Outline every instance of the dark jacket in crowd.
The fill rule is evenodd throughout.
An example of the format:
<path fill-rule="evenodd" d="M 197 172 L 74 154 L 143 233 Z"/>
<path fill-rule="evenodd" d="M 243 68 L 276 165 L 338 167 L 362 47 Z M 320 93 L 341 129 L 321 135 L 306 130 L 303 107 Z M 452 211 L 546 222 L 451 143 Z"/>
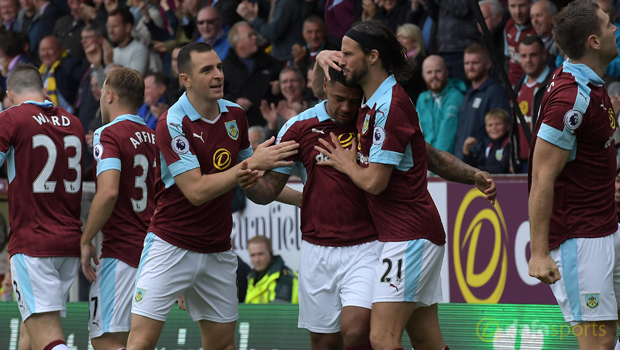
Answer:
<path fill-rule="evenodd" d="M 479 143 L 474 147 L 472 147 L 471 154 L 470 156 L 464 155 L 464 162 L 473 166 L 481 170 L 486 171 L 492 174 L 506 174 L 510 172 L 510 163 L 511 147 L 509 133 L 507 132 L 503 137 L 498 140 L 489 140 L 488 144 Z"/>
<path fill-rule="evenodd" d="M 53 29 L 53 35 L 58 38 L 63 48 L 67 53 L 70 56 L 80 59 L 86 58 L 85 56 L 81 42 L 81 32 L 85 25 L 83 20 L 79 17 L 75 21 L 71 14 L 68 14 L 61 17 L 57 20 Z"/>
<path fill-rule="evenodd" d="M 272 57 L 260 50 L 254 55 L 254 63 L 250 72 L 247 67 L 239 58 L 232 48 L 223 63 L 223 70 L 225 78 L 224 91 L 224 98 L 235 103 L 237 98 L 244 97 L 250 100 L 253 105 L 249 110 L 245 111 L 250 126 L 257 125 L 264 125 L 265 123 L 259 108 L 262 100 L 265 99 L 269 102 L 275 102 L 275 98 L 271 93 L 271 87 L 270 82 L 278 80 L 281 67 L 280 63 Z"/>
<path fill-rule="evenodd" d="M 55 77 L 58 90 L 68 103 L 74 106 L 77 100 L 78 91 L 80 87 L 80 83 L 82 80 L 85 69 L 84 61 L 73 58 L 73 57 L 68 56 L 61 59 L 61 64 L 55 69 Z"/>
<path fill-rule="evenodd" d="M 384 23 L 395 34 L 397 30 L 397 27 L 408 22 L 408 17 L 410 10 L 410 5 L 406 2 L 401 1 L 401 3 L 394 7 L 391 11 L 387 11 L 382 7 L 377 8 L 377 12 L 372 19 L 380 21 Z"/>
<path fill-rule="evenodd" d="M 251 24 L 255 31 L 270 41 L 272 46 L 271 55 L 280 62 L 284 62 L 293 59 L 291 49 L 294 44 L 304 45 L 304 40 L 302 34 L 303 24 L 301 4 L 298 0 L 279 0 L 274 2 L 275 6 L 271 22 L 269 22 L 259 17 L 256 18 Z"/>
<path fill-rule="evenodd" d="M 35 15 L 27 30 L 30 40 L 30 51 L 38 58 L 38 46 L 42 39 L 47 36 L 52 35 L 52 31 L 58 18 L 62 17 L 63 13 L 60 8 L 53 3 L 50 2 L 45 9 L 42 15 L 36 14 Z"/>
<path fill-rule="evenodd" d="M 477 25 L 472 12 L 469 7 L 469 1 L 459 0 L 429 0 L 438 6 L 438 27 L 436 39 L 439 53 L 454 53 L 463 52 L 466 48 L 475 43 L 482 43 L 482 37 L 478 30 Z"/>

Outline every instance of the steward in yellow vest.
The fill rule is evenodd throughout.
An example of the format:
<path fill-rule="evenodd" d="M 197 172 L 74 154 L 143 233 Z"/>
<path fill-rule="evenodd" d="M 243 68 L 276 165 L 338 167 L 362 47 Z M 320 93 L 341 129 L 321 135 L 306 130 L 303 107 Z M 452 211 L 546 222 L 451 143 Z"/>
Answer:
<path fill-rule="evenodd" d="M 248 287 L 246 295 L 245 303 L 261 304 L 266 303 L 298 303 L 298 274 L 285 266 L 282 258 L 276 255 L 272 257 L 271 261 L 267 269 L 261 273 L 253 269 L 248 275 Z"/>

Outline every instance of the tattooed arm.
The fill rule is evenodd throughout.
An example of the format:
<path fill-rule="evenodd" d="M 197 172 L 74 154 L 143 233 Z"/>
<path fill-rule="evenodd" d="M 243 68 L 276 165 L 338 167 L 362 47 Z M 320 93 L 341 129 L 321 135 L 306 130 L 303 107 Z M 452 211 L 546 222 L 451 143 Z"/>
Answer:
<path fill-rule="evenodd" d="M 285 203 L 296 205 L 301 202 L 301 194 L 297 191 L 285 187 L 289 177 L 288 175 L 273 171 L 267 171 L 260 177 L 256 174 L 252 174 L 241 171 L 237 173 L 237 180 L 239 184 L 244 191 L 247 197 L 256 204 L 264 205 L 268 204 L 277 199 Z M 299 200 L 295 199 L 293 192 L 299 193 Z"/>
<path fill-rule="evenodd" d="M 487 201 L 494 203 L 497 192 L 494 181 L 489 173 L 475 168 L 463 162 L 451 154 L 447 152 L 439 150 L 426 143 L 427 160 L 428 170 L 438 175 L 444 179 L 449 181 L 466 184 L 475 184 L 480 191 L 485 193 Z"/>

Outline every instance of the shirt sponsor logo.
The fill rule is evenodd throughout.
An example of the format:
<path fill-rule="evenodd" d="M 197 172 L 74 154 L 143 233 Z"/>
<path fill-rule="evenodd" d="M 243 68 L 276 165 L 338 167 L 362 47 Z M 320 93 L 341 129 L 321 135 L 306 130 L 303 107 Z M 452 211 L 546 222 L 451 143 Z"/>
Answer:
<path fill-rule="evenodd" d="M 215 168 L 219 170 L 223 170 L 227 168 L 231 163 L 232 159 L 232 155 L 231 154 L 228 150 L 224 148 L 220 148 L 214 153 L 213 158 L 213 164 Z"/>
<path fill-rule="evenodd" d="M 182 155 L 188 152 L 189 150 L 189 144 L 187 139 L 182 135 L 179 135 L 172 139 L 171 146 L 174 152 L 178 154 L 178 155 Z"/>
<path fill-rule="evenodd" d="M 239 133 L 237 125 L 236 120 L 231 121 L 227 122 L 226 121 L 225 126 L 226 127 L 229 137 L 230 137 L 234 140 L 237 140 L 239 135 Z"/>
<path fill-rule="evenodd" d="M 340 145 L 344 148 L 346 148 L 352 145 L 354 137 L 354 134 L 352 133 L 346 133 L 338 136 L 338 141 L 339 139 Z"/>
<path fill-rule="evenodd" d="M 365 156 L 359 152 L 357 152 L 357 159 L 360 163 L 361 164 L 369 165 L 369 157 L 367 156 Z"/>
<path fill-rule="evenodd" d="M 564 123 L 566 128 L 573 131 L 577 129 L 581 124 L 583 120 L 583 115 L 579 110 L 573 109 L 567 112 L 564 117 Z"/>
<path fill-rule="evenodd" d="M 94 147 L 93 153 L 96 160 L 99 161 L 102 159 L 103 150 L 104 150 L 103 146 L 100 144 L 96 144 Z"/>
<path fill-rule="evenodd" d="M 382 145 L 385 140 L 386 134 L 384 129 L 380 126 L 376 126 L 374 129 L 373 136 L 373 144 L 376 145 Z"/>

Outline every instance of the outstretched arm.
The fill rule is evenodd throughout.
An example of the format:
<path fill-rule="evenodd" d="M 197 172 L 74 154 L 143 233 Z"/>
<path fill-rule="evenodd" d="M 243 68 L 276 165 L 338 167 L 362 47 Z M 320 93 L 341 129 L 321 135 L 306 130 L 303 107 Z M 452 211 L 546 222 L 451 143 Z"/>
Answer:
<path fill-rule="evenodd" d="M 497 193 L 497 190 L 494 181 L 489 173 L 475 168 L 465 163 L 449 153 L 444 151 L 439 150 L 426 143 L 427 160 L 428 170 L 449 181 L 466 184 L 475 184 L 481 192 L 485 193 L 487 201 L 494 204 Z"/>

